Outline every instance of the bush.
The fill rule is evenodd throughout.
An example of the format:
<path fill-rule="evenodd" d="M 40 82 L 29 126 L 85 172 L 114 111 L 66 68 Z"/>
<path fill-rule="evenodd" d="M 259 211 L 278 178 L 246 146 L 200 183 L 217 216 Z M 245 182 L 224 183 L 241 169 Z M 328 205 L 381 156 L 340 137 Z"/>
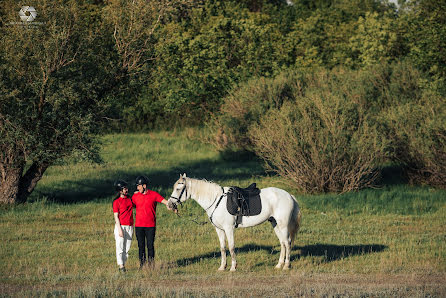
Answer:
<path fill-rule="evenodd" d="M 417 184 L 419 183 L 446 188 L 446 98 L 429 90 L 425 90 L 421 97 L 415 98 L 406 103 L 392 106 L 384 115 L 387 126 L 388 136 L 392 143 L 393 153 L 393 159 L 403 166 L 411 184 Z"/>
<path fill-rule="evenodd" d="M 294 94 L 295 101 L 286 103 L 279 109 L 272 110 L 256 124 L 251 125 L 249 131 L 250 139 L 254 145 L 254 149 L 257 154 L 267 161 L 268 168 L 276 172 L 290 182 L 292 186 L 309 193 L 324 192 L 343 192 L 360 189 L 374 184 L 378 175 L 376 168 L 382 160 L 385 150 L 385 142 L 380 136 L 366 108 L 368 103 L 364 101 L 366 88 L 361 88 L 361 81 L 357 73 L 340 71 L 332 72 L 322 71 L 307 77 L 307 90 L 299 94 Z"/>
<path fill-rule="evenodd" d="M 341 69 L 304 71 L 287 71 L 273 79 L 260 78 L 239 86 L 225 100 L 219 114 L 211 125 L 214 132 L 213 144 L 220 150 L 226 152 L 241 150 L 251 151 L 266 160 L 269 168 L 284 177 L 296 187 L 308 192 L 348 191 L 373 185 L 377 176 L 376 167 L 385 162 L 403 166 L 410 182 L 445 187 L 445 141 L 446 129 L 445 94 L 441 92 L 446 89 L 439 81 L 430 82 L 421 72 L 406 62 L 392 65 L 379 65 L 356 71 Z"/>
<path fill-rule="evenodd" d="M 270 109 L 277 109 L 281 107 L 283 103 L 294 99 L 295 94 L 299 94 L 303 89 L 303 80 L 304 76 L 301 72 L 294 71 L 283 73 L 272 79 L 262 77 L 251 80 L 235 89 L 225 98 L 218 115 L 214 116 L 209 126 L 210 130 L 215 132 L 210 141 L 219 151 L 234 151 L 253 150 L 251 140 L 247 134 L 249 126 L 258 122 L 263 115 Z"/>

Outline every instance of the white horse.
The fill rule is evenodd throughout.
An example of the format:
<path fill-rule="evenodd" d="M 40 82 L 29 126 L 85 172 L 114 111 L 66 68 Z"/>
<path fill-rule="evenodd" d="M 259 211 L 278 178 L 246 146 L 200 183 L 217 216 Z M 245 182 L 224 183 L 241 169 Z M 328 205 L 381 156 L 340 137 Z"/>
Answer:
<path fill-rule="evenodd" d="M 225 270 L 226 264 L 225 238 L 226 236 L 232 261 L 230 271 L 236 271 L 236 260 L 234 248 L 234 231 L 236 223 L 236 216 L 232 215 L 227 211 L 226 204 L 226 194 L 230 187 L 222 187 L 215 183 L 204 180 L 190 178 L 180 174 L 180 177 L 174 185 L 172 194 L 168 201 L 170 207 L 176 209 L 177 205 L 185 201 L 190 198 L 194 199 L 206 212 L 212 224 L 214 225 L 220 241 L 221 257 L 221 265 L 218 270 Z M 301 212 L 295 197 L 281 189 L 273 187 L 261 189 L 260 194 L 262 209 L 260 214 L 253 216 L 244 216 L 239 227 L 251 227 L 262 223 L 268 220 L 272 223 L 275 232 L 280 242 L 281 250 L 278 264 L 276 266 L 277 269 L 283 268 L 285 270 L 290 268 L 290 253 L 295 234 L 299 231 L 301 216 Z"/>

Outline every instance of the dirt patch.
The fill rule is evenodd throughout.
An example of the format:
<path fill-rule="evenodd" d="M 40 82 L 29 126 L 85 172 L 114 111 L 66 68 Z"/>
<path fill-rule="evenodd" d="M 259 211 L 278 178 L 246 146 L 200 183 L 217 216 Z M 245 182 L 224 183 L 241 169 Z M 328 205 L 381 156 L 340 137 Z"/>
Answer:
<path fill-rule="evenodd" d="M 140 274 L 136 274 L 107 280 L 45 285 L 45 284 L 19 284 L 0 283 L 0 294 L 10 296 L 19 296 L 57 294 L 68 296 L 101 296 L 105 295 L 118 296 L 125 295 L 149 297 L 154 296 L 212 296 L 216 297 L 251 296 L 273 297 L 282 296 L 347 296 L 351 297 L 372 296 L 423 297 L 427 296 L 446 297 L 446 274 L 375 274 L 371 275 L 363 274 L 315 274 L 297 273 L 249 276 L 225 272 L 221 274 L 206 276 L 174 276 L 167 278 L 154 279 Z"/>

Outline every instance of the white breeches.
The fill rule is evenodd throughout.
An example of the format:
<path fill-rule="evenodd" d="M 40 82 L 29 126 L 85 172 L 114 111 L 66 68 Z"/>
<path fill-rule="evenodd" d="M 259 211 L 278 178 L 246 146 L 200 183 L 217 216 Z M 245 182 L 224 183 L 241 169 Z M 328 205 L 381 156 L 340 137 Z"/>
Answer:
<path fill-rule="evenodd" d="M 114 233 L 116 242 L 116 250 L 117 264 L 120 266 L 125 264 L 128 257 L 128 252 L 130 248 L 132 240 L 133 231 L 133 227 L 132 226 L 124 225 L 121 226 L 123 231 L 123 236 L 125 237 L 119 237 L 118 227 L 119 226 L 115 225 Z"/>

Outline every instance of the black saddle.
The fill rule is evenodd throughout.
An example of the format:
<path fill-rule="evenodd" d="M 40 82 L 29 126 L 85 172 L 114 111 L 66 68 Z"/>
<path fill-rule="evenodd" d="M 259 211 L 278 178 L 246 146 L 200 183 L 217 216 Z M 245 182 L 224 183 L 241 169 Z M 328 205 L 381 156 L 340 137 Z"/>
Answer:
<path fill-rule="evenodd" d="M 227 193 L 227 209 L 230 214 L 237 216 L 236 223 L 236 228 L 242 221 L 242 216 L 251 216 L 260 214 L 261 210 L 260 189 L 256 187 L 256 183 L 253 183 L 246 188 L 243 188 L 232 186 Z"/>

